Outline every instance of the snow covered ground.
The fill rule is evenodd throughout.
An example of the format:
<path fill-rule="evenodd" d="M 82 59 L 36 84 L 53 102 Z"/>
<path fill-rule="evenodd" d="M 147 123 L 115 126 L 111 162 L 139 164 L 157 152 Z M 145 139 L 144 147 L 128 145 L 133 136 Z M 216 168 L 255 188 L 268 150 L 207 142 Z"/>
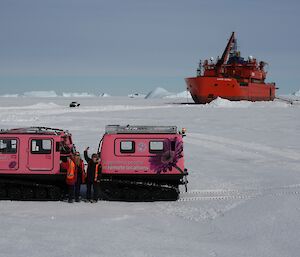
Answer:
<path fill-rule="evenodd" d="M 0 201 L 0 257 L 25 256 L 35 257 L 78 256 L 126 256 L 130 257 L 185 256 L 239 257 L 268 256 L 272 257 L 299 256 L 300 246 L 300 105 L 280 101 L 268 102 L 230 102 L 219 98 L 209 105 L 181 104 L 193 101 L 189 99 L 148 99 L 121 97 L 100 98 L 96 97 L 59 97 L 44 98 L 29 97 L 0 97 L 0 128 L 9 128 L 29 126 L 47 126 L 68 129 L 72 132 L 78 148 L 81 152 L 88 145 L 95 152 L 106 124 L 175 125 L 186 128 L 185 149 L 186 166 L 189 171 L 189 193 L 182 192 L 180 200 L 176 202 L 132 203 L 117 202 L 81 203 L 70 204 L 63 202 L 36 202 Z M 71 101 L 77 101 L 81 104 L 79 108 L 70 109 L 68 106 Z"/>

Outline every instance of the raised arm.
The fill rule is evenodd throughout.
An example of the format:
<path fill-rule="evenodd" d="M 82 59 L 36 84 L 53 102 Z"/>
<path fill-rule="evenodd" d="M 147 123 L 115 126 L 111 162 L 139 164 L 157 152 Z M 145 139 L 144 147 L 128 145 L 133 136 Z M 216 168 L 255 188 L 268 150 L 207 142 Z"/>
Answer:
<path fill-rule="evenodd" d="M 89 148 L 88 146 L 84 151 L 84 157 L 86 162 L 88 163 L 92 160 L 91 159 L 88 155 L 88 152 Z"/>

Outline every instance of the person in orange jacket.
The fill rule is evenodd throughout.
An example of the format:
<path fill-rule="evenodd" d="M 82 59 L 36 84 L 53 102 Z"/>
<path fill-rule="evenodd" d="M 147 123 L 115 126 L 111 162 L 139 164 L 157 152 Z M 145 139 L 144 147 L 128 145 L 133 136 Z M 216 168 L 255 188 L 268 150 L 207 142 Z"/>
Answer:
<path fill-rule="evenodd" d="M 74 160 L 77 176 L 77 178 L 75 184 L 75 200 L 76 202 L 80 202 L 80 190 L 81 184 L 84 184 L 85 182 L 86 175 L 84 165 L 84 163 L 80 156 L 80 153 L 78 152 L 76 152 L 74 156 L 73 162 Z"/>
<path fill-rule="evenodd" d="M 77 173 L 76 166 L 72 158 L 68 157 L 67 158 L 67 168 L 66 183 L 68 186 L 68 201 L 69 203 L 73 203 L 74 201 L 74 195 L 75 185 L 77 178 Z"/>

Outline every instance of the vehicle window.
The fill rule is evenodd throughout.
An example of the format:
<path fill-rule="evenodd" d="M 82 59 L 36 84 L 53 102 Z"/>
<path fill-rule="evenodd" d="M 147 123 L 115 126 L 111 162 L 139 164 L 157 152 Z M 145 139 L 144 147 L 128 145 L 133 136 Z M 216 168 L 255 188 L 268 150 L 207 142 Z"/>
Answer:
<path fill-rule="evenodd" d="M 123 153 L 134 153 L 135 151 L 135 142 L 133 141 L 121 141 L 120 144 L 120 152 Z"/>
<path fill-rule="evenodd" d="M 150 141 L 149 144 L 149 152 L 152 153 L 162 152 L 164 148 L 164 144 L 163 141 Z"/>
<path fill-rule="evenodd" d="M 35 139 L 31 140 L 31 153 L 36 154 L 51 154 L 52 144 L 51 140 L 47 139 Z"/>
<path fill-rule="evenodd" d="M 0 139 L 0 153 L 7 154 L 13 154 L 17 153 L 17 140 L 15 139 Z"/>

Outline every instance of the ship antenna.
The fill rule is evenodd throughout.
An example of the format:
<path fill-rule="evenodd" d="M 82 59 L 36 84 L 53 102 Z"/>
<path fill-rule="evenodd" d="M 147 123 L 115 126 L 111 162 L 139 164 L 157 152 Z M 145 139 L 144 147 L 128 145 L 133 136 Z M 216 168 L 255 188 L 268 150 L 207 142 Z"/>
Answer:
<path fill-rule="evenodd" d="M 199 78 L 202 74 L 202 60 L 200 60 L 199 63 L 199 65 L 197 69 L 197 75 Z"/>

